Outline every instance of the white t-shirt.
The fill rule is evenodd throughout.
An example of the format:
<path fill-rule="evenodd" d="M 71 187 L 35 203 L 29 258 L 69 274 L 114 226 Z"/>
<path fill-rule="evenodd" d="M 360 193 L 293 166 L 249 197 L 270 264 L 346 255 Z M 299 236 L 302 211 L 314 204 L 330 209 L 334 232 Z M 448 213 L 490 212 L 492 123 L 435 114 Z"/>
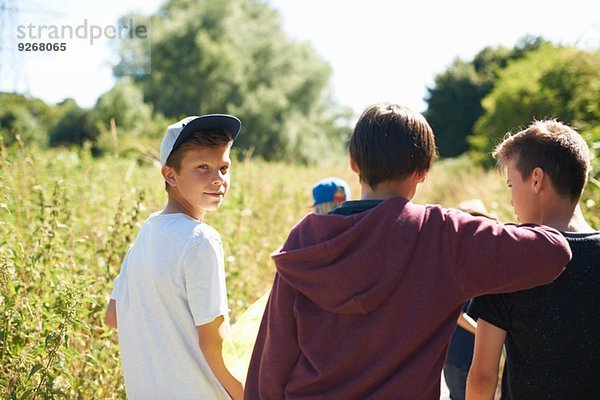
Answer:
<path fill-rule="evenodd" d="M 208 365 L 200 349 L 196 327 L 213 321 L 217 317 L 223 315 L 228 323 L 228 312 L 222 244 L 218 232 L 209 226 L 193 219 L 184 214 L 163 214 L 155 213 L 145 221 L 123 262 L 111 296 L 116 302 L 119 343 L 126 390 L 129 399 L 231 399 Z"/>

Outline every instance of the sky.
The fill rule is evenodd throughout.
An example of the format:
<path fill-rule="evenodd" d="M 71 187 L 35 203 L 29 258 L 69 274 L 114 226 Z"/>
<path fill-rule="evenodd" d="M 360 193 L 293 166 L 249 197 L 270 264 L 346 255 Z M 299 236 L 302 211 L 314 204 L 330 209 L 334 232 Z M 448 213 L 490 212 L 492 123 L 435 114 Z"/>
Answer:
<path fill-rule="evenodd" d="M 369 105 L 380 102 L 398 102 L 419 111 L 425 111 L 427 88 L 433 86 L 435 76 L 443 71 L 457 58 L 469 60 L 484 47 L 501 45 L 511 47 L 526 34 L 539 35 L 555 43 L 600 49 L 600 0 L 506 0 L 493 2 L 469 0 L 425 0 L 413 1 L 391 0 L 264 0 L 281 13 L 284 29 L 292 39 L 310 43 L 318 53 L 332 68 L 332 91 L 336 102 L 350 107 L 357 115 Z M 19 42 L 35 42 L 28 30 L 21 40 L 15 31 L 20 26 L 61 25 L 82 26 L 87 19 L 88 26 L 95 25 L 103 29 L 110 25 L 115 26 L 117 18 L 131 11 L 149 14 L 157 10 L 163 0 L 3 0 L 19 10 L 2 13 L 0 21 L 2 51 L 0 61 L 0 91 L 18 91 L 54 104 L 68 97 L 74 98 L 82 107 L 93 107 L 98 97 L 114 85 L 111 66 L 115 59 L 110 40 L 103 37 L 90 44 L 90 39 L 75 38 L 67 41 L 67 50 L 63 52 L 20 52 L 16 50 Z"/>

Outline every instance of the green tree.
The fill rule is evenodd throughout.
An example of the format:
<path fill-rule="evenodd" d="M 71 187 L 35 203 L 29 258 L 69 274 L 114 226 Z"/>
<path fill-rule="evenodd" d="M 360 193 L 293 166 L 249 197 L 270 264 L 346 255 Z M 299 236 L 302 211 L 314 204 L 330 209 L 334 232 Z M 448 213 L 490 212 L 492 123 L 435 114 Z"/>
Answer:
<path fill-rule="evenodd" d="M 17 134 L 26 143 L 36 143 L 43 146 L 47 145 L 48 132 L 58 119 L 58 114 L 55 108 L 36 98 L 29 98 L 21 94 L 9 93 L 0 93 L 0 135 L 5 145 L 11 145 L 15 140 Z"/>
<path fill-rule="evenodd" d="M 527 126 L 533 119 L 556 118 L 577 128 L 583 133 L 600 123 L 600 108 L 598 102 L 600 91 L 600 52 L 585 51 L 569 47 L 557 47 L 550 44 L 545 44 L 537 50 L 529 53 L 526 57 L 511 63 L 500 73 L 493 90 L 483 101 L 484 114 L 476 123 L 474 133 L 469 139 L 477 159 L 491 161 L 488 154 L 507 132 Z"/>
<path fill-rule="evenodd" d="M 86 142 L 94 142 L 98 136 L 99 132 L 93 121 L 91 113 L 89 110 L 79 107 L 73 99 L 67 99 L 57 105 L 60 110 L 62 115 L 55 126 L 51 130 L 48 143 L 52 146 L 57 146 L 73 144 L 81 146 Z"/>
<path fill-rule="evenodd" d="M 507 66 L 509 62 L 521 58 L 543 45 L 546 41 L 539 37 L 525 36 L 511 49 L 503 47 L 487 47 L 476 54 L 472 61 L 466 62 L 458 59 L 453 62 L 447 70 L 436 76 L 433 87 L 428 89 L 426 100 L 428 105 L 425 115 L 435 132 L 438 149 L 441 156 L 446 157 L 458 156 L 468 150 L 469 146 L 466 138 L 472 133 L 474 124 L 483 114 L 482 100 L 492 89 L 500 71 Z"/>
<path fill-rule="evenodd" d="M 139 86 L 126 79 L 119 82 L 111 89 L 99 97 L 94 108 L 91 113 L 91 120 L 94 126 L 99 131 L 98 136 L 94 138 L 94 148 L 98 153 L 111 154 L 115 156 L 125 156 L 131 158 L 136 158 L 140 161 L 149 162 L 158 157 L 157 143 L 165 132 L 166 127 L 175 121 L 166 118 L 160 113 L 152 113 L 152 106 L 143 101 L 143 94 Z M 111 120 L 114 120 L 114 131 L 111 125 Z"/>
<path fill-rule="evenodd" d="M 113 88 L 99 97 L 94 108 L 94 118 L 100 125 L 103 130 L 110 130 L 110 120 L 114 119 L 116 126 L 121 129 L 137 134 L 147 121 L 151 120 L 152 114 L 152 107 L 143 102 L 143 94 L 139 88 L 128 81 L 124 81 L 116 84 Z"/>
<path fill-rule="evenodd" d="M 280 15 L 262 0 L 234 0 L 230 1 L 208 0 L 200 2 L 189 0 L 168 0 L 156 14 L 145 20 L 152 26 L 151 74 L 132 75 L 134 82 L 141 87 L 146 101 L 153 105 L 155 110 L 173 119 L 188 115 L 222 112 L 238 115 L 243 120 L 243 132 L 236 145 L 266 159 L 293 159 L 306 162 L 319 158 L 318 150 L 325 148 L 331 151 L 342 150 L 343 142 L 350 129 L 344 126 L 351 113 L 333 103 L 329 90 L 330 68 L 316 53 L 310 45 L 291 40 L 283 30 Z M 123 43 L 120 64 L 115 67 L 115 73 L 139 69 L 148 56 L 142 42 L 138 40 L 137 45 L 128 40 Z"/>
<path fill-rule="evenodd" d="M 441 157 L 455 157 L 467 151 L 468 147 L 466 137 L 470 132 L 473 125 L 483 112 L 480 102 L 483 96 L 488 93 L 492 82 L 479 76 L 472 63 L 467 63 L 457 59 L 450 68 L 435 78 L 435 87 L 428 89 L 428 108 L 425 114 L 436 135 L 436 143 Z"/>

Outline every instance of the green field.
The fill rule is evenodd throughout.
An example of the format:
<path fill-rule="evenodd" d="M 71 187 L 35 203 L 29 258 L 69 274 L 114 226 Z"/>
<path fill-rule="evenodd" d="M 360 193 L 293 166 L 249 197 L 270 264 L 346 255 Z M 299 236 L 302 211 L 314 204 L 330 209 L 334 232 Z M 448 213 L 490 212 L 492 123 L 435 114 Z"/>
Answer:
<path fill-rule="evenodd" d="M 158 165 L 145 161 L 112 157 L 92 158 L 89 149 L 69 150 L 38 150 L 15 147 L 0 150 L 0 238 L 0 399 L 55 398 L 105 399 L 125 397 L 115 332 L 102 325 L 104 309 L 122 258 L 140 225 L 149 213 L 161 209 L 166 199 Z M 312 184 L 325 176 L 336 175 L 349 181 L 355 198 L 359 193 L 358 179 L 350 173 L 345 160 L 334 166 L 308 167 L 256 161 L 236 161 L 232 168 L 232 187 L 224 204 L 217 212 L 209 214 L 206 221 L 220 232 L 224 243 L 232 322 L 251 304 L 268 290 L 274 271 L 269 255 L 281 245 L 291 227 L 310 209 Z M 433 202 L 455 207 L 462 200 L 476 197 L 482 199 L 490 211 L 502 220 L 513 220 L 508 193 L 503 177 L 496 172 L 473 167 L 465 160 L 448 160 L 438 162 L 417 194 L 416 202 Z M 599 191 L 596 187 L 584 197 L 583 209 L 598 229 Z"/>

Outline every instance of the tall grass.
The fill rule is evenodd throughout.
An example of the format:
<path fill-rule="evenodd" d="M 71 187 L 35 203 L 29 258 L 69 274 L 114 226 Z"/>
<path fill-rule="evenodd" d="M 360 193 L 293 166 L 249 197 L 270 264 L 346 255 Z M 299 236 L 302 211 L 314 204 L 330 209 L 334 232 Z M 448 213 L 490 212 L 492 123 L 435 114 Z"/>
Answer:
<path fill-rule="evenodd" d="M 115 333 L 101 324 L 104 310 L 122 259 L 144 219 L 152 212 L 163 208 L 166 198 L 159 166 L 134 160 L 113 158 L 92 159 L 89 149 L 40 151 L 22 146 L 0 149 L 0 366 L 0 398 L 13 399 L 81 398 L 86 399 L 125 398 Z M 270 253 L 280 246 L 290 228 L 309 210 L 312 184 L 330 171 L 261 162 L 241 162 L 234 165 L 232 189 L 222 207 L 207 216 L 206 221 L 221 233 L 226 253 L 226 265 L 232 320 L 268 288 L 273 274 Z"/>
<path fill-rule="evenodd" d="M 39 151 L 22 145 L 0 150 L 0 399 L 48 399 L 55 398 L 100 399 L 125 397 L 115 332 L 103 326 L 102 319 L 114 278 L 119 271 L 121 260 L 144 219 L 152 212 L 163 208 L 166 198 L 158 166 L 152 163 L 110 157 L 99 159 L 92 158 L 89 149 Z M 225 246 L 227 278 L 232 321 L 268 289 L 274 272 L 270 254 L 281 245 L 292 226 L 310 210 L 312 185 L 321 178 L 331 175 L 342 177 L 350 183 L 354 199 L 359 196 L 359 182 L 344 162 L 330 167 L 304 167 L 256 161 L 234 163 L 231 190 L 221 208 L 207 216 L 206 221 L 220 232 Z M 490 210 L 504 220 L 513 219 L 504 178 L 494 171 L 485 171 L 470 166 L 467 160 L 449 160 L 437 164 L 417 195 L 416 202 L 434 202 L 454 207 L 464 199 L 480 198 Z M 599 189 L 584 199 L 588 216 L 597 214 Z"/>

